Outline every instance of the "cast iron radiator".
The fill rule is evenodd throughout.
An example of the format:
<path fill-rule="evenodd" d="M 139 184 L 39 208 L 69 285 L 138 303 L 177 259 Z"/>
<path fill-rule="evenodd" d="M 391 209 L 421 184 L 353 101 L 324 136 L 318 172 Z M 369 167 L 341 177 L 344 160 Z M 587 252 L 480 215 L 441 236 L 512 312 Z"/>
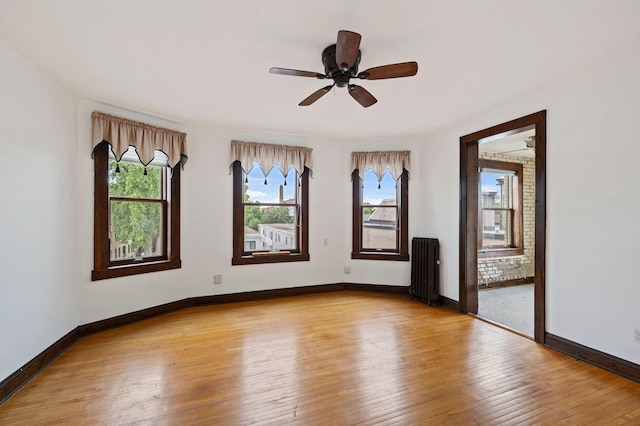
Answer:
<path fill-rule="evenodd" d="M 409 292 L 412 299 L 415 297 L 430 305 L 438 302 L 439 280 L 439 239 L 414 237 L 412 240 L 411 282 Z"/>

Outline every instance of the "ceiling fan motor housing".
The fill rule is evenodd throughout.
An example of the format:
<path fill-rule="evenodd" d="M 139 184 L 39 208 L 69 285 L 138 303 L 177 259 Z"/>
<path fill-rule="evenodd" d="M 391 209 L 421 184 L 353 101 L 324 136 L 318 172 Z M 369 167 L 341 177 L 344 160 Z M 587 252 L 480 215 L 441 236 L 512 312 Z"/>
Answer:
<path fill-rule="evenodd" d="M 358 73 L 358 69 L 361 58 L 361 50 L 359 49 L 361 38 L 360 34 L 345 30 L 339 30 L 336 44 L 329 45 L 323 51 L 321 56 L 325 73 L 323 74 L 317 72 L 275 67 L 269 69 L 270 73 L 275 74 L 333 80 L 333 83 L 317 90 L 298 104 L 300 106 L 309 106 L 331 91 L 334 86 L 347 87 L 349 95 L 361 105 L 366 108 L 376 103 L 377 99 L 363 87 L 350 83 L 350 79 L 355 78 L 363 80 L 378 80 L 412 76 L 416 75 L 418 66 L 416 62 L 408 62 L 392 64 L 370 68 Z"/>
<path fill-rule="evenodd" d="M 345 87 L 348 85 L 350 78 L 356 77 L 358 71 L 358 67 L 361 59 L 361 51 L 359 50 L 355 61 L 354 62 L 353 66 L 346 71 L 342 71 L 336 61 L 336 44 L 333 44 L 324 49 L 322 53 L 322 61 L 327 77 L 333 79 L 338 87 Z"/>

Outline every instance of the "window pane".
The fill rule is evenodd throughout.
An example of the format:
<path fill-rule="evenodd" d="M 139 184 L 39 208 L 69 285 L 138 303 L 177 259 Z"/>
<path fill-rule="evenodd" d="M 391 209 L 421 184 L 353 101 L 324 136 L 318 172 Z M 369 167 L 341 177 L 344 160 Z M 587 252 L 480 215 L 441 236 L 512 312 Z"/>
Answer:
<path fill-rule="evenodd" d="M 511 226 L 512 210 L 483 210 L 483 248 L 496 247 L 510 247 L 512 244 Z"/>
<path fill-rule="evenodd" d="M 397 207 L 380 207 L 370 208 L 363 206 L 362 212 L 363 216 L 362 245 L 363 249 L 390 249 L 395 250 L 397 247 L 396 237 L 397 238 L 396 226 L 397 222 Z"/>
<path fill-rule="evenodd" d="M 114 160 L 110 160 L 109 165 L 109 190 L 110 196 L 133 198 L 139 198 L 160 199 L 162 194 L 161 189 L 161 175 L 163 171 L 163 167 L 150 165 L 146 167 L 147 173 L 145 176 L 145 167 L 140 163 L 126 161 L 122 161 L 118 164 Z M 120 172 L 115 172 L 118 167 Z"/>
<path fill-rule="evenodd" d="M 297 212 L 297 206 L 267 206 L 245 205 L 244 209 L 245 215 L 244 242 L 244 251 L 296 250 L 298 248 L 297 243 L 297 228 L 295 225 L 295 220 Z"/>
<path fill-rule="evenodd" d="M 381 204 L 396 205 L 396 182 L 393 178 L 388 170 L 384 173 L 382 180 L 378 184 L 378 179 L 371 169 L 368 169 L 364 175 L 363 188 L 362 192 L 363 196 L 363 205 L 376 205 Z"/>
<path fill-rule="evenodd" d="M 110 260 L 138 259 L 163 255 L 162 203 L 154 202 L 111 201 L 110 210 Z"/>
<path fill-rule="evenodd" d="M 513 207 L 513 190 L 514 176 L 507 174 L 492 172 L 481 172 L 482 190 L 482 208 L 492 208 L 496 207 L 511 208 Z"/>
<path fill-rule="evenodd" d="M 265 177 L 258 163 L 254 161 L 252 170 L 247 174 L 243 173 L 244 187 L 244 203 L 268 203 L 295 204 L 296 200 L 297 178 L 297 173 L 294 168 L 289 169 L 286 179 L 278 167 L 274 166 Z"/>

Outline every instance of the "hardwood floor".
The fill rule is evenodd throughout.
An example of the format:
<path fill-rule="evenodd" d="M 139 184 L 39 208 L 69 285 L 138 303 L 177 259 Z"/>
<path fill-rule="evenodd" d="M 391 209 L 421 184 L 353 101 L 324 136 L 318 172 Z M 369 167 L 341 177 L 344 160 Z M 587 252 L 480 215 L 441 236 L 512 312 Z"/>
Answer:
<path fill-rule="evenodd" d="M 0 407 L 0 425 L 70 424 L 121 424 L 186 425 L 285 424 L 323 425 L 380 424 L 478 425 L 507 424 L 640 424 L 640 384 L 587 364 L 476 319 L 399 296 L 347 291 L 262 301 L 192 308 L 83 338 Z"/>

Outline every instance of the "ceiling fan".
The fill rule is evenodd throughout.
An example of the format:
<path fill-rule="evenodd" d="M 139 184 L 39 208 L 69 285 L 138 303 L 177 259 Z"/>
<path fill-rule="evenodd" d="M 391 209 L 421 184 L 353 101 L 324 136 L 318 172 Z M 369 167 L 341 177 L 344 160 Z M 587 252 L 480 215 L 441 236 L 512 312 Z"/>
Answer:
<path fill-rule="evenodd" d="M 331 90 L 334 86 L 347 87 L 350 95 L 365 108 L 377 103 L 377 99 L 363 87 L 350 83 L 350 79 L 355 78 L 365 80 L 375 80 L 414 76 L 417 72 L 418 66 L 417 62 L 407 62 L 374 67 L 358 73 L 358 68 L 361 58 L 359 47 L 362 35 L 350 31 L 342 30 L 338 32 L 337 43 L 329 46 L 322 53 L 322 60 L 325 70 L 325 74 L 315 72 L 273 67 L 268 72 L 275 74 L 308 77 L 314 77 L 318 79 L 332 79 L 334 83 L 318 90 L 299 103 L 299 106 L 307 106 L 312 104 Z"/>
<path fill-rule="evenodd" d="M 503 152 L 504 154 L 509 153 L 523 151 L 530 151 L 535 152 L 535 135 L 529 137 L 523 141 L 525 143 L 526 147 L 524 148 L 507 151 Z"/>

